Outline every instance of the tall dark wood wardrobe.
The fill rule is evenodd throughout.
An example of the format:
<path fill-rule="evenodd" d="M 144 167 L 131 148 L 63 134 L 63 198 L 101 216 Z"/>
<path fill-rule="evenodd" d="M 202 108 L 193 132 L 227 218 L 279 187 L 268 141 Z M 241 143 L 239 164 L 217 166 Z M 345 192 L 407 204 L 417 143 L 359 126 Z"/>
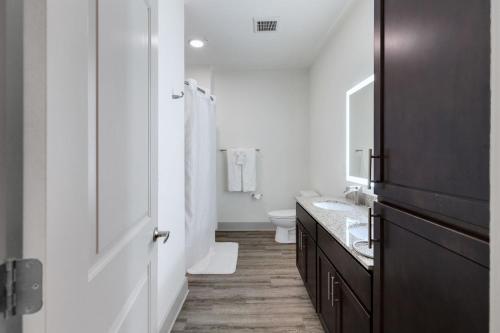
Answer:
<path fill-rule="evenodd" d="M 374 171 L 375 193 L 380 197 L 373 214 L 375 248 L 373 333 L 487 333 L 489 316 L 489 164 L 490 132 L 490 0 L 375 0 L 375 130 Z"/>

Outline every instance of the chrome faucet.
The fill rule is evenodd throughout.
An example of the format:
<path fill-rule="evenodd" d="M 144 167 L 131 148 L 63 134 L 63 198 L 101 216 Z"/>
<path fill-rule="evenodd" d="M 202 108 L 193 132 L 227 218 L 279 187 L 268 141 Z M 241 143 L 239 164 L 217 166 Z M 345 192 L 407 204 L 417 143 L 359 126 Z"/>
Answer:
<path fill-rule="evenodd" d="M 353 185 L 354 186 L 347 186 L 345 192 L 344 190 L 344 195 L 347 197 L 349 194 L 354 193 L 354 202 L 356 205 L 360 205 L 361 203 L 361 199 L 362 187 Z"/>

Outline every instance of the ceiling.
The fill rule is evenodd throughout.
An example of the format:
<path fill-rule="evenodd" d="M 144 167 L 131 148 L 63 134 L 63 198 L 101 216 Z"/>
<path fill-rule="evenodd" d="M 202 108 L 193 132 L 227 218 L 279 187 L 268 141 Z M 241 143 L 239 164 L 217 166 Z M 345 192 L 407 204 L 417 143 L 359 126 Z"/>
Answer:
<path fill-rule="evenodd" d="M 209 65 L 215 68 L 255 69 L 306 68 L 311 64 L 324 43 L 347 4 L 355 0 L 185 0 L 186 63 L 190 65 Z M 268 32 L 254 33 L 253 18 L 275 18 L 279 20 L 277 32 Z M 195 38 L 206 39 L 206 46 L 201 49 L 194 49 L 190 47 L 188 41 Z"/>

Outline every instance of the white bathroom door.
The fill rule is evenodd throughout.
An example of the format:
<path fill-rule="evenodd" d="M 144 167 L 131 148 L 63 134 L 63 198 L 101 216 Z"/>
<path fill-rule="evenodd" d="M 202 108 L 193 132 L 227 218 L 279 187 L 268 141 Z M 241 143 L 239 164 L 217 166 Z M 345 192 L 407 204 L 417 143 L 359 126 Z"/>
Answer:
<path fill-rule="evenodd" d="M 157 246 L 162 246 L 164 238 L 155 240 L 153 236 L 157 225 L 157 53 L 155 44 L 157 31 L 157 5 L 155 0 L 88 0 L 88 31 L 75 29 L 84 38 L 88 37 L 88 45 L 86 54 L 68 48 L 81 46 L 80 35 L 71 38 L 65 31 L 52 31 L 51 10 L 49 6 L 49 83 L 48 134 L 48 183 L 47 254 L 46 333 L 114 332 L 133 333 L 156 332 Z M 66 84 L 78 87 L 81 71 L 76 71 L 83 57 L 88 60 L 88 112 L 80 112 L 78 101 L 72 107 L 68 96 L 79 95 L 79 90 L 66 88 L 59 78 L 56 83 L 50 81 L 51 69 L 61 77 L 72 76 L 51 67 L 51 52 L 58 49 L 50 42 L 58 34 L 62 35 L 56 42 L 67 43 L 62 49 L 75 58 L 56 52 L 72 64 L 60 63 L 54 64 L 75 72 L 74 79 Z M 58 6 L 74 16 L 76 27 L 83 21 L 78 10 L 87 10 L 80 0 L 69 4 L 59 1 Z M 61 84 L 57 99 L 50 102 L 51 85 Z M 62 104 L 70 106 L 65 110 L 55 111 Z M 57 20 L 71 20 L 66 17 Z"/>
<path fill-rule="evenodd" d="M 127 333 L 156 332 L 156 261 L 157 249 L 152 236 L 157 225 L 156 164 L 157 119 L 155 101 L 152 91 L 154 85 L 152 55 L 152 29 L 157 26 L 153 24 L 156 8 L 149 0 L 98 0 L 96 4 L 96 93 L 95 145 L 96 167 L 95 197 L 95 223 L 89 247 L 93 250 L 94 258 L 88 272 L 89 294 L 89 316 L 92 320 L 91 332 L 122 332 Z"/>
<path fill-rule="evenodd" d="M 156 164 L 157 120 L 154 89 L 152 29 L 156 29 L 156 7 L 148 0 L 98 0 L 96 4 L 96 103 L 95 134 L 96 178 L 95 199 L 95 223 L 89 248 L 93 250 L 94 258 L 88 272 L 89 301 L 88 316 L 92 319 L 91 332 L 156 332 L 156 323 L 153 318 L 156 314 L 156 244 L 153 240 L 153 234 L 157 225 Z"/>

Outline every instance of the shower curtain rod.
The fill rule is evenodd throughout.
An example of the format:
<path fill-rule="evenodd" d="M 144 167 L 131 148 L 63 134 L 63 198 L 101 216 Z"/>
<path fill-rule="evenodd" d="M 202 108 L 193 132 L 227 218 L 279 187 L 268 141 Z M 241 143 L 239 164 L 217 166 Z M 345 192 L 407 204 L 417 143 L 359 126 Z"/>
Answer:
<path fill-rule="evenodd" d="M 206 95 L 206 91 L 204 89 L 197 87 L 197 90 L 202 93 Z M 189 86 L 189 82 L 187 81 L 185 81 L 184 84 Z M 210 99 L 213 101 L 214 100 L 212 96 L 210 96 Z"/>

